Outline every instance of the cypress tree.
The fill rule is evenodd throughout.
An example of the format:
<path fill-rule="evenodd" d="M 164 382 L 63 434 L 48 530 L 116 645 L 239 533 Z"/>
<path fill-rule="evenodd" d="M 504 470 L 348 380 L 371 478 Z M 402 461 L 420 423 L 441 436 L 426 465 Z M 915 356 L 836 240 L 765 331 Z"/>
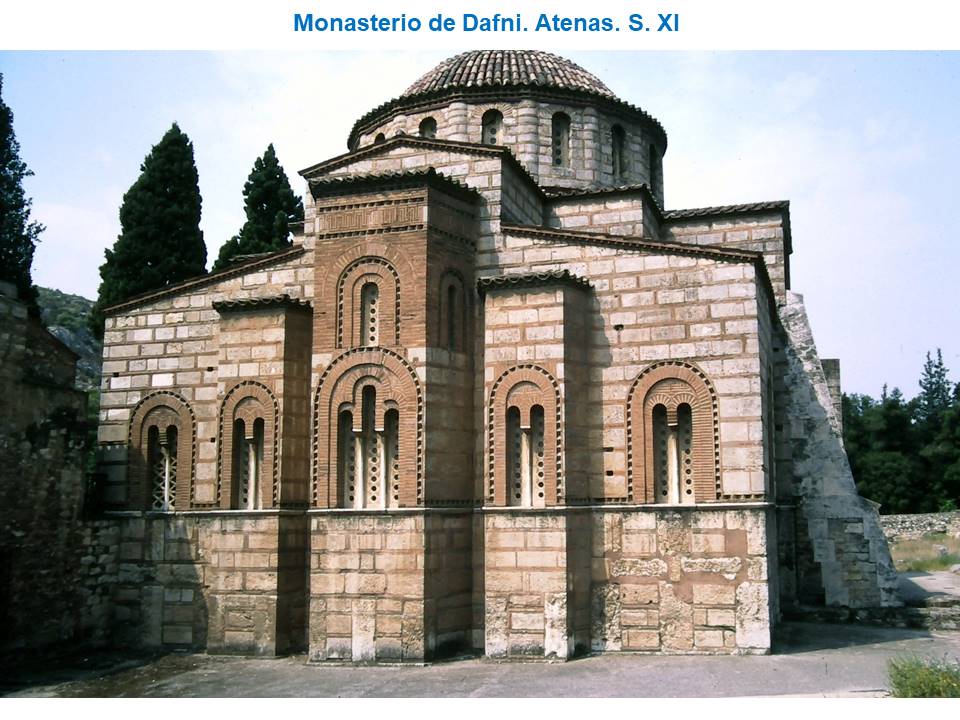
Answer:
<path fill-rule="evenodd" d="M 218 271 L 229 265 L 232 260 L 239 255 L 272 252 L 291 246 L 289 223 L 303 220 L 304 214 L 302 202 L 293 192 L 286 174 L 277 159 L 274 147 L 270 144 L 262 157 L 256 160 L 243 190 L 246 220 L 239 233 L 221 247 L 218 258 L 213 267 L 213 271 Z"/>
<path fill-rule="evenodd" d="M 30 220 L 31 200 L 25 196 L 22 181 L 33 174 L 21 160 L 19 154 L 20 148 L 13 129 L 13 114 L 2 98 L 3 77 L 0 73 L 0 280 L 14 284 L 17 288 L 19 298 L 26 303 L 31 313 L 38 317 L 37 290 L 31 279 L 31 269 L 36 242 L 44 227 L 38 223 Z"/>
<path fill-rule="evenodd" d="M 159 289 L 205 272 L 206 250 L 199 224 L 201 213 L 201 200 L 192 143 L 175 122 L 142 163 L 140 176 L 124 196 L 120 210 L 121 232 L 113 248 L 105 251 L 106 261 L 100 268 L 101 282 L 98 299 L 91 315 L 91 329 L 100 337 L 103 331 L 103 308 L 144 292 Z"/>

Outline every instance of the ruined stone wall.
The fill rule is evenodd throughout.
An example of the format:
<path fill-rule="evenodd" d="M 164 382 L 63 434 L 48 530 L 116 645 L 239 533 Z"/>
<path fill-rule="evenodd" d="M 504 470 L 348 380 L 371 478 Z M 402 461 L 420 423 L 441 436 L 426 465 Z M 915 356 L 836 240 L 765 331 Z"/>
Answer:
<path fill-rule="evenodd" d="M 897 578 L 880 523 L 876 505 L 858 495 L 840 435 L 840 426 L 812 336 L 801 295 L 788 292 L 787 303 L 779 312 L 789 340 L 785 348 L 784 377 L 784 416 L 787 420 L 784 431 L 790 445 L 789 477 L 780 478 L 792 487 L 794 536 L 797 540 L 795 555 L 796 596 L 800 602 L 823 602 L 830 606 L 869 607 L 898 605 Z M 792 595 L 790 587 L 784 596 Z"/>
<path fill-rule="evenodd" d="M 0 496 L 0 653 L 9 658 L 22 651 L 39 650 L 67 642 L 103 642 L 107 630 L 106 611 L 109 604 L 104 591 L 85 582 L 85 577 L 109 572 L 110 556 L 88 544 L 82 519 L 86 487 L 85 476 L 89 426 L 86 421 L 86 395 L 74 389 L 75 355 L 47 331 L 16 298 L 14 287 L 2 282 L 0 292 Z"/>
<path fill-rule="evenodd" d="M 772 622 L 768 582 L 768 545 L 767 534 L 770 510 L 762 506 L 738 509 L 728 505 L 721 509 L 697 508 L 661 510 L 651 508 L 595 511 L 593 532 L 592 649 L 597 652 L 628 651 L 675 653 L 766 653 L 770 651 Z"/>
<path fill-rule="evenodd" d="M 929 534 L 950 534 L 956 537 L 960 537 L 960 512 L 945 512 L 943 513 L 880 515 L 880 521 L 884 534 L 888 540 L 895 541 L 917 539 Z"/>

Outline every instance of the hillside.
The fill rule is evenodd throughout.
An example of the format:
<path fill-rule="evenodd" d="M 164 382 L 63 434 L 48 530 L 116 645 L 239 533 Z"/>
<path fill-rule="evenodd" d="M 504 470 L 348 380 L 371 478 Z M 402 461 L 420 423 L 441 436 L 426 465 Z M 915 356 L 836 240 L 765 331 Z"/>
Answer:
<path fill-rule="evenodd" d="M 89 330 L 87 324 L 93 301 L 77 295 L 66 294 L 54 289 L 38 287 L 42 319 L 50 331 L 54 335 L 79 355 L 77 366 L 77 384 L 80 389 L 90 390 L 99 388 L 102 353 L 102 345 Z"/>

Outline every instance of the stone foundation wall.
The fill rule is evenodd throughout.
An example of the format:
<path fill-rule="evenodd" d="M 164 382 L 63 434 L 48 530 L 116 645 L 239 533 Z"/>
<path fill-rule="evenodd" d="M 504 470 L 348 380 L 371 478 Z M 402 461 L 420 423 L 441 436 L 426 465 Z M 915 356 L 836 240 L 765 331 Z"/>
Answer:
<path fill-rule="evenodd" d="M 769 566 L 767 533 L 772 511 L 765 508 L 706 510 L 701 507 L 681 510 L 644 508 L 630 510 L 611 509 L 594 514 L 592 609 L 592 649 L 597 652 L 626 651 L 677 653 L 766 653 L 770 651 L 771 611 L 768 588 Z"/>
<path fill-rule="evenodd" d="M 485 605 L 485 654 L 490 657 L 532 657 L 564 659 L 572 654 L 569 614 L 568 579 L 568 523 L 565 514 L 488 510 L 484 515 L 485 539 L 485 564 L 484 583 Z"/>
<path fill-rule="evenodd" d="M 272 655 L 303 648 L 305 578 L 303 573 L 306 535 L 303 513 L 261 511 L 245 513 L 188 513 L 173 515 L 126 513 L 98 523 L 97 541 L 106 549 L 115 535 L 118 559 L 112 584 L 114 642 L 121 646 L 146 647 L 177 646 L 217 653 Z"/>
<path fill-rule="evenodd" d="M 309 656 L 312 661 L 332 660 L 360 662 L 385 661 L 423 661 L 434 639 L 426 640 L 424 619 L 425 601 L 425 520 L 422 512 L 383 515 L 372 512 L 342 511 L 310 512 L 311 545 L 310 550 Z"/>

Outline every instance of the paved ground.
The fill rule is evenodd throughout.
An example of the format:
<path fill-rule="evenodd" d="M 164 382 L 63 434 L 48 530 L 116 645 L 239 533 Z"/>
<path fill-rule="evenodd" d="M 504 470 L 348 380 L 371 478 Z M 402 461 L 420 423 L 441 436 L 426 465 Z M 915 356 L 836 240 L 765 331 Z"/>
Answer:
<path fill-rule="evenodd" d="M 76 659 L 59 669 L 32 670 L 24 667 L 0 677 L 0 694 L 15 697 L 326 697 L 346 696 L 401 697 L 446 696 L 567 697 L 876 696 L 886 694 L 886 661 L 896 656 L 911 655 L 960 659 L 960 632 L 936 632 L 803 623 L 784 623 L 774 656 L 718 657 L 611 655 L 583 658 L 563 664 L 529 663 L 496 663 L 475 659 L 446 662 L 426 667 L 341 667 L 306 665 L 303 657 L 258 659 L 179 654 L 150 658 L 107 656 Z"/>

